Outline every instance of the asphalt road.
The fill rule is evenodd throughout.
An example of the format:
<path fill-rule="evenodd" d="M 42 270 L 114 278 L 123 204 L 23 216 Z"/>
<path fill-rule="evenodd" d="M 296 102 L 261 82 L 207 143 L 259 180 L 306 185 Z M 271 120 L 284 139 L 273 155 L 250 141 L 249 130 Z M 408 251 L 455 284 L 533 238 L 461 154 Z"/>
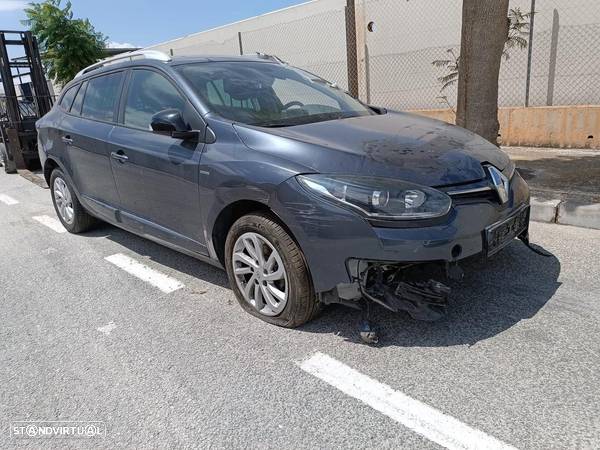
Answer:
<path fill-rule="evenodd" d="M 0 175 L 0 439 L 0 448 L 238 447 L 243 448 L 438 448 L 442 446 L 471 448 L 492 447 L 488 443 L 527 449 L 572 448 L 600 448 L 600 231 L 545 224 L 532 224 L 532 241 L 554 255 L 550 258 L 540 257 L 517 241 L 486 264 L 469 263 L 465 283 L 454 287 L 449 315 L 438 323 L 420 323 L 375 307 L 374 317 L 382 332 L 381 344 L 371 348 L 358 341 L 358 314 L 342 307 L 331 307 L 313 323 L 293 331 L 264 324 L 241 311 L 221 271 L 108 225 L 83 235 L 56 232 L 44 216 L 55 217 L 48 192 L 18 176 Z M 24 420 L 47 421 L 103 421 L 104 435 L 86 438 L 15 436 L 13 423 Z M 176 281 L 169 294 L 125 271 L 105 258 L 121 253 Z"/>

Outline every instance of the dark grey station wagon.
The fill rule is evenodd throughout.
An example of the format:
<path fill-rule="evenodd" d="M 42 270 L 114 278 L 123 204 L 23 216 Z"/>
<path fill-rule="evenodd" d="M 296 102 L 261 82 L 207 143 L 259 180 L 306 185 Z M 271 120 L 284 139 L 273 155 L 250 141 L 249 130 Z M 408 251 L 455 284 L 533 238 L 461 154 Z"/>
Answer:
<path fill-rule="evenodd" d="M 459 127 L 418 116 L 365 105 L 327 81 L 269 56 L 172 58 L 158 52 L 144 51 L 103 61 L 84 70 L 64 88 L 60 101 L 38 122 L 39 150 L 58 216 L 69 232 L 85 232 L 99 219 L 226 269 L 235 296 L 246 311 L 270 323 L 291 328 L 307 322 L 326 304 L 339 303 L 363 309 L 372 301 L 394 311 L 406 311 L 415 319 L 432 320 L 444 315 L 450 290 L 444 283 L 446 277 L 461 278 L 460 260 L 474 255 L 491 256 L 517 237 L 527 239 L 529 216 L 529 189 L 506 154 L 482 138 Z M 443 268 L 441 281 L 422 269 L 432 266 Z"/>

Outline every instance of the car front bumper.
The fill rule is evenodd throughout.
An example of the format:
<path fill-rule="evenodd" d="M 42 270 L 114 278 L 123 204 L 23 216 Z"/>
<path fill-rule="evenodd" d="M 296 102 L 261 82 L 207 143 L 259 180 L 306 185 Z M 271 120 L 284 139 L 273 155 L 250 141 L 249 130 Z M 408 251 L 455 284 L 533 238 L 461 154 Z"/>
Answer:
<path fill-rule="evenodd" d="M 350 260 L 361 260 L 400 263 L 453 262 L 485 252 L 485 232 L 487 228 L 508 218 L 529 202 L 529 188 L 516 171 L 511 181 L 509 201 L 503 205 L 493 200 L 454 201 L 452 209 L 443 222 L 434 225 L 402 228 L 388 228 L 372 226 L 367 220 L 353 211 L 319 199 L 306 192 L 294 177 L 282 184 L 271 206 L 289 228 L 303 251 L 312 277 L 314 289 L 317 293 L 329 291 L 340 285 L 354 282 L 356 274 L 347 268 Z"/>

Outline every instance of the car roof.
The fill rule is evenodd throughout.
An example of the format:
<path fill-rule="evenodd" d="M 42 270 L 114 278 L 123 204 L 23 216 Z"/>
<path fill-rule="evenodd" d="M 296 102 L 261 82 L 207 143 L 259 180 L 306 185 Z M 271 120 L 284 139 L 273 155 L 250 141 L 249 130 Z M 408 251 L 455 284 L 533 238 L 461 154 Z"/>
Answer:
<path fill-rule="evenodd" d="M 111 62 L 105 65 L 94 68 L 91 66 L 85 69 L 72 80 L 63 87 L 63 92 L 75 84 L 83 82 L 99 75 L 120 69 L 143 66 L 149 66 L 161 68 L 186 64 L 217 62 L 242 62 L 265 63 L 277 64 L 284 63 L 278 57 L 262 54 L 255 54 L 251 55 L 202 55 L 180 56 L 173 56 L 166 60 L 162 60 L 149 58 L 145 58 L 130 60 L 124 59 L 120 61 Z"/>
<path fill-rule="evenodd" d="M 194 63 L 221 62 L 247 62 L 270 63 L 280 63 L 281 61 L 275 57 L 267 55 L 244 55 L 240 56 L 230 55 L 196 55 L 192 56 L 174 56 L 168 61 L 164 61 L 153 59 L 142 59 L 117 61 L 90 70 L 76 77 L 74 80 L 81 81 L 103 73 L 117 69 L 140 66 L 153 66 L 157 67 L 172 66 Z"/>

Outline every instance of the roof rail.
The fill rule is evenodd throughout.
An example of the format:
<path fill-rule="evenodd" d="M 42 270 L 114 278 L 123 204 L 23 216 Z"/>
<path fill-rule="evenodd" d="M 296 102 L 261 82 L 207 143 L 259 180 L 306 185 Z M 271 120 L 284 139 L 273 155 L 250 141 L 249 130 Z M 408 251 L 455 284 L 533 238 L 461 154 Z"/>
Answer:
<path fill-rule="evenodd" d="M 279 63 L 283 65 L 287 65 L 287 63 L 277 56 L 268 54 L 261 52 L 255 52 L 258 58 L 270 60 Z"/>
<path fill-rule="evenodd" d="M 75 79 L 87 73 L 97 69 L 111 64 L 115 64 L 127 60 L 132 61 L 135 59 L 149 59 L 167 62 L 171 61 L 171 57 L 161 51 L 153 50 L 137 50 L 139 51 L 134 51 L 117 55 L 100 61 L 85 68 L 76 74 Z"/>

